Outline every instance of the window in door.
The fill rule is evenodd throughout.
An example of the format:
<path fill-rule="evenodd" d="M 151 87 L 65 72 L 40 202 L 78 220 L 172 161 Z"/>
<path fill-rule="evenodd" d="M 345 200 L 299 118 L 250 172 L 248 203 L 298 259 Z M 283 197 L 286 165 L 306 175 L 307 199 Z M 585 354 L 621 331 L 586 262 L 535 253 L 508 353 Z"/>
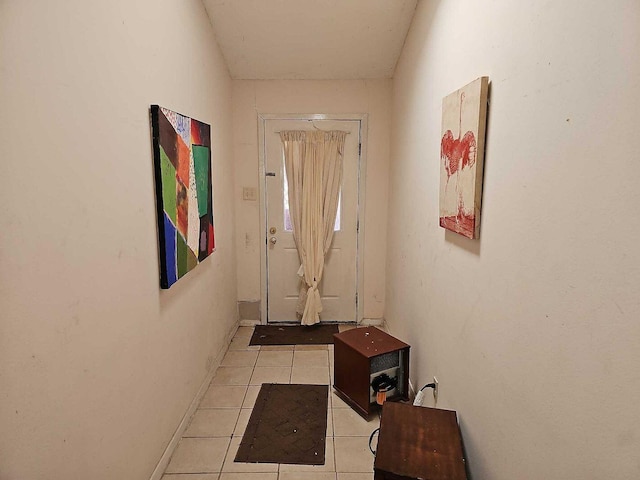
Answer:
<path fill-rule="evenodd" d="M 289 204 L 288 185 L 286 174 L 283 175 L 284 181 L 283 180 L 284 185 L 283 187 L 284 193 L 283 198 L 284 216 L 284 227 L 285 231 L 293 231 L 291 220 Z M 340 189 L 336 218 L 334 225 L 334 231 L 340 231 L 341 209 L 342 192 Z M 283 165 L 283 172 L 285 172 L 285 169 Z M 284 163 L 284 157 L 283 160 Z"/>

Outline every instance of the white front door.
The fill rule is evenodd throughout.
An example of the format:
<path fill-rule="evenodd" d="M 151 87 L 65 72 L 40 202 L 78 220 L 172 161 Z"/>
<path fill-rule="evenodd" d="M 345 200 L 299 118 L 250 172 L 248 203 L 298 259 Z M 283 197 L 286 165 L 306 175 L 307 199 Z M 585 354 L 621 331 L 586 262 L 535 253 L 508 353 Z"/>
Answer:
<path fill-rule="evenodd" d="M 266 232 L 267 322 L 299 322 L 296 309 L 301 279 L 297 275 L 300 263 L 290 223 L 287 219 L 288 199 L 285 193 L 287 188 L 284 164 L 284 152 L 279 132 L 283 130 L 311 130 L 315 129 L 347 131 L 343 163 L 343 177 L 340 201 L 332 244 L 326 257 L 323 277 L 319 286 L 323 308 L 320 317 L 322 322 L 355 322 L 357 318 L 357 288 L 358 224 L 360 120 L 295 120 L 265 119 L 264 129 L 266 216 Z"/>

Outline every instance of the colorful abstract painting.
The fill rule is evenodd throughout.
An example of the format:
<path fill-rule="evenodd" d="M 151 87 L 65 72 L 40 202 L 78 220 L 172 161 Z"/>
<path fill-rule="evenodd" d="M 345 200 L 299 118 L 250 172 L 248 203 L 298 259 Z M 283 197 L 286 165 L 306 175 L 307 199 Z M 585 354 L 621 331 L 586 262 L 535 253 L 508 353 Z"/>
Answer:
<path fill-rule="evenodd" d="M 482 186 L 488 90 L 488 77 L 481 77 L 444 98 L 442 109 L 442 129 L 440 163 L 440 195 L 439 208 L 440 226 L 474 240 L 479 237 Z"/>
<path fill-rule="evenodd" d="M 151 116 L 153 143 L 160 257 L 160 283 L 162 288 L 168 288 L 196 266 L 215 250 L 212 189 L 210 125 L 206 124 L 157 105 L 151 105 Z"/>

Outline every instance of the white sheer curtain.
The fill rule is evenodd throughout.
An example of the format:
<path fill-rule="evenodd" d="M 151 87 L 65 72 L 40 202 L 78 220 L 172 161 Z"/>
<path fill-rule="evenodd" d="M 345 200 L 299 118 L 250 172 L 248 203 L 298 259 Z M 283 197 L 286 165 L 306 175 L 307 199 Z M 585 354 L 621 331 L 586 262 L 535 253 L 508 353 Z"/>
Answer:
<path fill-rule="evenodd" d="M 322 311 L 322 304 L 318 287 L 323 275 L 324 259 L 332 240 L 342 177 L 342 165 L 346 132 L 338 131 L 284 131 L 280 133 L 284 148 L 286 173 L 289 187 L 289 205 L 294 238 L 301 264 L 298 274 L 301 278 L 301 282 L 297 311 L 302 317 L 301 324 L 312 325 L 320 321 L 319 315 Z"/>

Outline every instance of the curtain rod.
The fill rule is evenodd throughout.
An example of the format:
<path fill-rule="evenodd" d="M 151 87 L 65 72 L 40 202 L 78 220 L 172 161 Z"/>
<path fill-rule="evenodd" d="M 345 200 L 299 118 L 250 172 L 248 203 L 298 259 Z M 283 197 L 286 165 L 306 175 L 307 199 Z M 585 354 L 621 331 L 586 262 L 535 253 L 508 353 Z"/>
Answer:
<path fill-rule="evenodd" d="M 332 131 L 341 131 L 339 130 L 323 130 L 318 128 L 314 126 L 315 129 L 322 132 L 329 133 Z M 311 131 L 309 130 L 286 130 L 289 131 Z M 279 134 L 283 132 L 284 131 L 276 131 L 273 133 Z M 352 132 L 343 132 L 347 135 L 348 135 Z"/>
<path fill-rule="evenodd" d="M 304 119 L 308 122 L 311 122 L 311 124 L 315 130 L 324 132 L 328 133 L 329 132 L 333 130 L 331 130 L 327 131 L 320 128 L 315 125 L 315 120 L 311 119 Z M 281 131 L 277 131 L 273 133 L 279 134 L 283 132 Z M 346 135 L 350 134 L 350 132 L 345 132 Z M 289 130 L 292 131 L 297 131 L 295 130 Z"/>

